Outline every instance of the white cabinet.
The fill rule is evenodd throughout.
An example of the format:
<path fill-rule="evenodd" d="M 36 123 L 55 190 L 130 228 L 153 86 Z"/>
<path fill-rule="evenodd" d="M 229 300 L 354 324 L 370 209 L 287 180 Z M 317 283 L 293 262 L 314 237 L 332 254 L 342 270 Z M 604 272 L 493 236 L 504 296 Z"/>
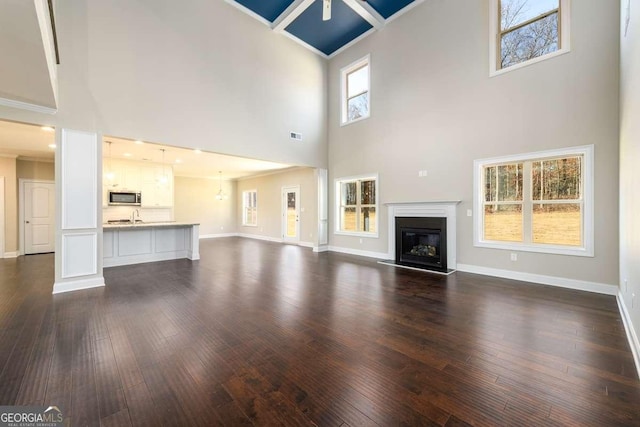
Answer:
<path fill-rule="evenodd" d="M 142 192 L 142 207 L 173 207 L 173 190 L 174 180 L 172 167 L 169 164 L 164 166 L 157 164 L 132 161 L 104 159 L 103 166 L 103 207 L 108 206 L 108 190 L 117 191 L 121 190 L 138 191 Z"/>
<path fill-rule="evenodd" d="M 141 188 L 142 198 L 142 207 L 173 207 L 173 172 L 171 166 L 151 165 L 147 165 L 141 170 L 142 180 Z"/>

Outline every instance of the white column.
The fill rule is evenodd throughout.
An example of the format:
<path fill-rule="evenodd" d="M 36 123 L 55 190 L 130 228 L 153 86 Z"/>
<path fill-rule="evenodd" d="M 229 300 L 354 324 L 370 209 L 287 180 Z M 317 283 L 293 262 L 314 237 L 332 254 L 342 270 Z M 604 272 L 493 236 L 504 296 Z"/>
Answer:
<path fill-rule="evenodd" d="M 64 292 L 104 286 L 102 255 L 102 232 L 101 187 L 100 183 L 102 170 L 100 137 L 95 133 L 64 129 L 58 129 L 56 135 L 57 146 L 56 153 L 56 238 L 54 294 Z"/>

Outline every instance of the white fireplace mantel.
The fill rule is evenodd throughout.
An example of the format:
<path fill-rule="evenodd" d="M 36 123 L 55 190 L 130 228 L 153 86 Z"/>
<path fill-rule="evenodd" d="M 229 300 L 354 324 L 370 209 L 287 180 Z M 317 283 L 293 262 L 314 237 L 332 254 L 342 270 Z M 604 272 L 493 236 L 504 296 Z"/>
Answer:
<path fill-rule="evenodd" d="M 462 201 L 458 200 L 452 200 L 453 201 L 402 202 L 384 203 L 388 208 L 389 233 L 388 242 L 388 255 L 390 260 L 395 260 L 395 217 L 443 217 L 447 219 L 447 268 L 453 270 L 457 269 L 456 246 L 456 216 L 457 205 Z"/>

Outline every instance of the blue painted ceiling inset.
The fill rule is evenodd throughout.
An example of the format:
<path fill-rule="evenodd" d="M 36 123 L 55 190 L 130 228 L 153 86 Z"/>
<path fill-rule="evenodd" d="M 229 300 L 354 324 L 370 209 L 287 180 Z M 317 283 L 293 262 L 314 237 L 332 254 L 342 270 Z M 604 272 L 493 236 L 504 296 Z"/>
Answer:
<path fill-rule="evenodd" d="M 414 2 L 414 0 L 367 0 L 367 3 L 371 6 L 381 15 L 386 19 L 393 15 L 410 4 Z"/>
<path fill-rule="evenodd" d="M 235 0 L 240 4 L 269 21 L 273 23 L 277 17 L 281 15 L 285 11 L 288 6 L 292 4 L 294 0 Z"/>
<path fill-rule="evenodd" d="M 314 47 L 327 55 L 329 55 L 367 31 L 373 27 L 342 1 L 332 1 L 332 18 L 328 21 L 322 21 L 322 0 L 316 0 L 313 4 L 306 9 L 303 13 L 286 28 L 286 31 L 308 44 Z"/>

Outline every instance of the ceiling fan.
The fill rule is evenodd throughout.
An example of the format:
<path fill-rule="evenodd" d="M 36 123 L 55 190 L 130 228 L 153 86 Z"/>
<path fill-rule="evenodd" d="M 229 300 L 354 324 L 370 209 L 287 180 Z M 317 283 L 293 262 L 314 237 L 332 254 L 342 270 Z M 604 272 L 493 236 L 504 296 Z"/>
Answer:
<path fill-rule="evenodd" d="M 323 14 L 322 19 L 323 21 L 327 21 L 331 19 L 331 4 L 332 0 L 323 0 Z M 366 2 L 366 0 L 361 1 Z"/>

